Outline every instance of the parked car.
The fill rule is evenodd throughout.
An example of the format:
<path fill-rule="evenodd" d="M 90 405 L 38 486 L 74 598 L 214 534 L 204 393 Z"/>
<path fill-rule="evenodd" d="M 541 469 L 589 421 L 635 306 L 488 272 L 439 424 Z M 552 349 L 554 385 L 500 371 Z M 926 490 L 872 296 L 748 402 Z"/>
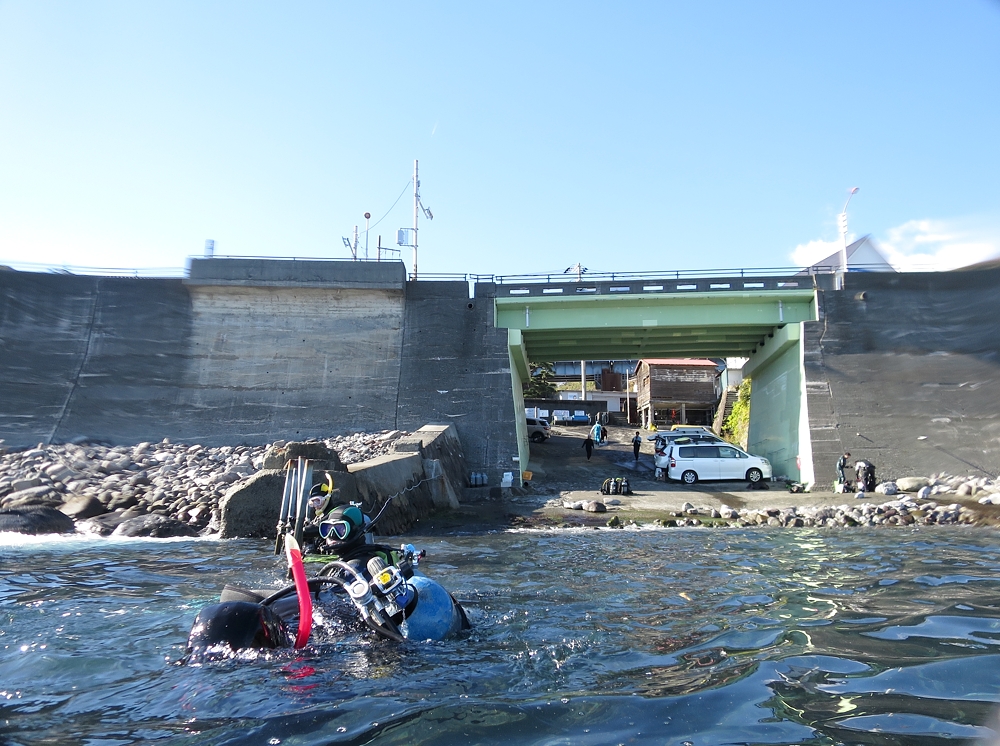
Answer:
<path fill-rule="evenodd" d="M 654 447 L 654 463 L 657 468 L 666 470 L 668 466 L 668 447 L 674 444 L 709 443 L 727 443 L 723 439 L 706 430 L 700 430 L 697 434 L 677 433 L 670 430 L 650 437 L 655 440 Z"/>
<path fill-rule="evenodd" d="M 772 478 L 772 467 L 767 459 L 751 455 L 739 448 L 730 444 L 698 443 L 684 444 L 675 442 L 668 447 L 666 460 L 667 478 L 680 481 L 686 484 L 693 484 L 701 480 L 744 480 L 753 483 Z"/>
<path fill-rule="evenodd" d="M 547 439 L 551 434 L 551 429 L 548 420 L 528 417 L 526 419 L 528 437 L 533 442 L 540 443 Z"/>

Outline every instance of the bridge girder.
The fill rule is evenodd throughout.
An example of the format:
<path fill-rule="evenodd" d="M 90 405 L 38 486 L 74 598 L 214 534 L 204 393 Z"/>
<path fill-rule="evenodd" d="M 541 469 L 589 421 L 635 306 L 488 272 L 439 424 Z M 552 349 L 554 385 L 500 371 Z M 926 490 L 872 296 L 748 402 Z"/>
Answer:
<path fill-rule="evenodd" d="M 810 289 L 746 292 L 719 291 L 704 293 L 643 294 L 628 296 L 544 297 L 504 297 L 496 299 L 496 326 L 519 330 L 525 354 L 533 361 L 573 359 L 598 359 L 666 357 L 706 357 L 749 356 L 786 324 L 817 319 L 815 292 Z"/>

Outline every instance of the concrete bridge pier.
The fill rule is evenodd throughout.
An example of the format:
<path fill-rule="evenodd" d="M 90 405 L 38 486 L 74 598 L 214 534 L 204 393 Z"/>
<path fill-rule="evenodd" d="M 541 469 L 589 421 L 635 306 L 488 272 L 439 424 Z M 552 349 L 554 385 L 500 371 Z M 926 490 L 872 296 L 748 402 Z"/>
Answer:
<path fill-rule="evenodd" d="M 747 447 L 751 453 L 765 455 L 771 463 L 774 476 L 782 476 L 811 485 L 814 481 L 810 436 L 808 404 L 806 399 L 802 344 L 802 323 L 792 323 L 776 329 L 751 355 L 743 374 L 752 379 L 750 417 Z"/>

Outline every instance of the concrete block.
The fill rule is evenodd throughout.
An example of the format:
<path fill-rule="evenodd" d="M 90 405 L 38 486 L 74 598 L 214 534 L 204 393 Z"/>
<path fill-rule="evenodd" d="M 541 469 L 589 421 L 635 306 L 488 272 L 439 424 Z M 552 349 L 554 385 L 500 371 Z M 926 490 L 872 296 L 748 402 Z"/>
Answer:
<path fill-rule="evenodd" d="M 443 509 L 459 509 L 459 500 L 446 475 L 440 460 L 436 459 L 422 459 L 424 479 L 428 481 L 431 498 L 436 508 Z"/>

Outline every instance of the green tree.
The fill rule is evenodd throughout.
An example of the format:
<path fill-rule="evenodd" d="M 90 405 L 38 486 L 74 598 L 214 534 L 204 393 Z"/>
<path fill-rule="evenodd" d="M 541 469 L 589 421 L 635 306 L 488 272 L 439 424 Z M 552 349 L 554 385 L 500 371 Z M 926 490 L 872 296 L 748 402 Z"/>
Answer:
<path fill-rule="evenodd" d="M 738 397 L 729 415 L 722 426 L 722 435 L 727 441 L 735 444 L 745 449 L 747 444 L 750 409 L 751 379 L 747 378 L 741 382 L 738 391 Z"/>
<path fill-rule="evenodd" d="M 554 371 L 552 362 L 544 362 L 542 363 L 529 363 L 530 369 L 530 380 L 522 387 L 525 398 L 554 398 L 556 394 L 556 387 L 553 381 Z"/>

